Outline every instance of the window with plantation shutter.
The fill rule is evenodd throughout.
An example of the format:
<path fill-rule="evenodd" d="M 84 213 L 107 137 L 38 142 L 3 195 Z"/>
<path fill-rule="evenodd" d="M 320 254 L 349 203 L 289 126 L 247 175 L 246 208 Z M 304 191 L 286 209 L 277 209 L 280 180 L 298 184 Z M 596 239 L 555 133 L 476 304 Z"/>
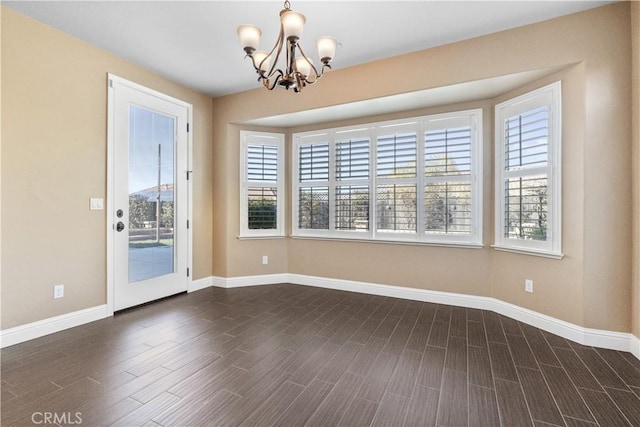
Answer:
<path fill-rule="evenodd" d="M 325 133 L 307 139 L 304 144 L 297 145 L 295 151 L 298 162 L 296 182 L 300 184 L 294 192 L 298 208 L 297 214 L 294 218 L 296 228 L 303 230 L 329 230 L 330 220 L 330 207 L 331 207 L 328 183 L 330 172 L 330 145 Z"/>
<path fill-rule="evenodd" d="M 338 238 L 427 243 L 478 247 L 482 245 L 481 224 L 482 181 L 479 177 L 481 173 L 481 110 L 472 110 L 380 123 L 294 134 L 294 151 L 293 214 L 294 220 L 293 235 L 328 238 Z"/>
<path fill-rule="evenodd" d="M 334 202 L 335 210 L 335 231 L 369 232 L 370 188 L 370 173 L 371 150 L 369 133 L 357 130 L 349 132 L 337 132 L 335 136 L 334 150 L 335 168 L 335 183 Z"/>
<path fill-rule="evenodd" d="M 282 236 L 284 223 L 284 178 L 283 173 L 284 135 L 258 132 L 249 132 L 241 131 L 242 154 L 241 159 L 241 204 L 241 224 L 240 237 L 257 237 Z"/>
<path fill-rule="evenodd" d="M 417 175 L 418 127 L 416 122 L 410 122 L 381 126 L 377 129 L 376 160 L 376 229 L 378 233 L 417 233 Z"/>
<path fill-rule="evenodd" d="M 424 230 L 427 234 L 447 236 L 474 236 L 479 225 L 481 214 L 479 210 L 480 184 L 473 183 L 476 170 L 480 170 L 479 157 L 476 153 L 478 145 L 475 141 L 478 137 L 477 132 L 481 116 L 474 111 L 466 114 L 440 115 L 428 119 L 425 125 L 424 144 Z"/>
<path fill-rule="evenodd" d="M 496 225 L 495 248 L 544 255 L 558 258 L 562 257 L 561 248 L 561 211 L 560 134 L 561 84 L 558 82 L 497 105 L 496 110 Z"/>

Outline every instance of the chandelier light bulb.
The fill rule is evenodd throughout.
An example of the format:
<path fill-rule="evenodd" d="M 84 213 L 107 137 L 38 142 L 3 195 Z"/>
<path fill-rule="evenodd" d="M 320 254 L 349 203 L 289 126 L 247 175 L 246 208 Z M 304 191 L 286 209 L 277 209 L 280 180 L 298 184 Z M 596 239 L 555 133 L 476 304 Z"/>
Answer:
<path fill-rule="evenodd" d="M 255 68 L 260 70 L 263 73 L 268 71 L 270 64 L 270 58 L 267 52 L 263 51 L 255 51 L 252 56 Z"/>
<path fill-rule="evenodd" d="M 302 37 L 304 25 L 306 21 L 305 16 L 300 13 L 294 11 L 285 9 L 281 16 L 281 20 L 284 31 L 285 37 L 288 40 L 298 41 Z"/>
<path fill-rule="evenodd" d="M 334 57 L 337 45 L 337 41 L 334 37 L 324 36 L 317 40 L 318 55 L 322 63 L 326 64 L 330 62 Z"/>
<path fill-rule="evenodd" d="M 262 32 L 259 28 L 253 25 L 242 25 L 237 30 L 240 40 L 241 45 L 244 51 L 249 54 L 254 52 L 258 48 L 260 39 Z"/>
<path fill-rule="evenodd" d="M 301 57 L 296 59 L 296 70 L 300 73 L 305 77 L 308 77 L 311 71 L 311 63 L 304 58 L 305 57 Z"/>

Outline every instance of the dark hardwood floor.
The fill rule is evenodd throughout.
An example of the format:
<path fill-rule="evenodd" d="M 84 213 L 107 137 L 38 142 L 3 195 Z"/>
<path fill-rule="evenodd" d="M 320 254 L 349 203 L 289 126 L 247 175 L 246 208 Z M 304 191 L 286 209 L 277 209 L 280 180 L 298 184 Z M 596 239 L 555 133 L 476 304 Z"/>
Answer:
<path fill-rule="evenodd" d="M 586 347 L 491 312 L 324 289 L 285 284 L 235 289 L 211 288 L 130 310 L 105 319 L 1 350 L 2 361 L 1 425 L 43 425 L 46 420 L 63 424 L 134 426 L 214 425 L 219 426 L 469 426 L 640 426 L 640 361 L 628 353 Z"/>

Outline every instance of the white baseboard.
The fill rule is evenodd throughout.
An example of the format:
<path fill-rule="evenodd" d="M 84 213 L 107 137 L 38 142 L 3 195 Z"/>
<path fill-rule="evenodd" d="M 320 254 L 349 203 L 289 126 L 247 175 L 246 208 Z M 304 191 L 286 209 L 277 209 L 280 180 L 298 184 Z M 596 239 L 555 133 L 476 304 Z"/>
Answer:
<path fill-rule="evenodd" d="M 107 317 L 107 305 L 101 305 L 61 315 L 0 331 L 0 348 L 7 347 L 50 334 L 98 320 L 103 319 Z"/>
<path fill-rule="evenodd" d="M 370 294 L 375 295 L 487 310 L 495 312 L 579 343 L 585 345 L 630 352 L 640 360 L 640 339 L 632 334 L 586 328 L 493 298 L 404 287 L 295 274 L 283 274 L 234 277 L 227 278 L 216 276 L 212 276 L 192 281 L 187 292 L 192 292 L 210 287 L 232 288 L 283 283 L 287 283 Z M 6 347 L 97 320 L 108 317 L 107 306 L 101 305 L 0 331 L 0 348 Z"/>
<path fill-rule="evenodd" d="M 242 276 L 226 278 L 217 276 L 212 276 L 212 286 L 224 288 L 236 288 L 240 287 L 264 285 L 283 283 L 291 283 L 289 274 L 283 273 L 285 274 L 275 274 L 251 276 Z"/>
<path fill-rule="evenodd" d="M 289 274 L 289 283 L 318 287 L 341 290 L 383 296 L 427 302 L 472 308 L 483 308 L 491 298 L 419 289 L 396 286 L 353 281 L 296 274 Z"/>

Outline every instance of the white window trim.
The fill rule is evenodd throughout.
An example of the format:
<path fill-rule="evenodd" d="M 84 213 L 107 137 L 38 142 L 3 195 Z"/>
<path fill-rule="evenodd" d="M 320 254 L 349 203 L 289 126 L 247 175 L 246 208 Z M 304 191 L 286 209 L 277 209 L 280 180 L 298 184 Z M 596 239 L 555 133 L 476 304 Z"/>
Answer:
<path fill-rule="evenodd" d="M 557 259 L 562 259 L 562 212 L 561 133 L 561 119 L 562 115 L 561 94 L 561 82 L 559 81 L 495 105 L 495 242 L 492 246 L 498 250 Z M 549 109 L 548 165 L 545 169 L 548 181 L 547 208 L 548 227 L 547 238 L 546 242 L 518 239 L 508 239 L 504 237 L 505 208 L 504 204 L 505 198 L 504 188 L 505 174 L 504 143 L 504 120 L 509 117 L 544 105 L 548 105 Z"/>
<path fill-rule="evenodd" d="M 418 244 L 446 247 L 479 248 L 483 247 L 482 238 L 483 227 L 482 216 L 483 190 L 482 181 L 483 151 L 482 108 L 447 113 L 346 127 L 318 130 L 293 134 L 292 177 L 292 238 L 303 238 L 337 240 L 374 241 L 383 243 Z M 447 120 L 467 117 L 471 124 L 472 130 L 471 156 L 472 160 L 470 181 L 472 198 L 472 231 L 470 235 L 451 235 L 434 233 L 428 234 L 424 232 L 424 216 L 423 207 L 425 178 L 423 166 L 418 168 L 416 178 L 402 179 L 378 179 L 376 175 L 376 145 L 377 137 L 382 129 L 402 125 L 417 132 L 417 161 L 420 166 L 424 161 L 424 135 L 429 123 L 441 120 Z M 340 133 L 352 133 L 361 135 L 367 133 L 370 139 L 370 175 L 368 182 L 370 191 L 369 220 L 369 231 L 334 230 L 335 217 L 334 207 L 336 182 L 335 175 L 335 145 Z M 300 187 L 309 186 L 315 182 L 299 183 L 299 146 L 319 142 L 329 142 L 329 179 L 322 184 L 329 187 L 330 213 L 329 230 L 300 229 L 298 224 L 299 206 L 298 194 Z M 395 232 L 377 231 L 376 193 L 377 183 L 409 183 L 417 185 L 417 199 L 419 207 L 416 214 L 417 232 Z M 364 183 L 359 180 L 353 183 L 345 181 L 345 185 L 355 185 Z"/>
<path fill-rule="evenodd" d="M 286 207 L 285 182 L 284 170 L 285 146 L 285 134 L 248 131 L 240 131 L 240 138 L 240 230 L 239 239 L 251 239 L 280 238 L 285 237 L 285 211 Z M 277 188 L 277 225 L 276 229 L 271 229 L 257 230 L 248 228 L 248 188 L 252 186 L 265 186 L 265 182 L 253 183 L 247 180 L 247 156 L 248 148 L 249 144 L 277 146 L 277 181 L 269 185 Z"/>

